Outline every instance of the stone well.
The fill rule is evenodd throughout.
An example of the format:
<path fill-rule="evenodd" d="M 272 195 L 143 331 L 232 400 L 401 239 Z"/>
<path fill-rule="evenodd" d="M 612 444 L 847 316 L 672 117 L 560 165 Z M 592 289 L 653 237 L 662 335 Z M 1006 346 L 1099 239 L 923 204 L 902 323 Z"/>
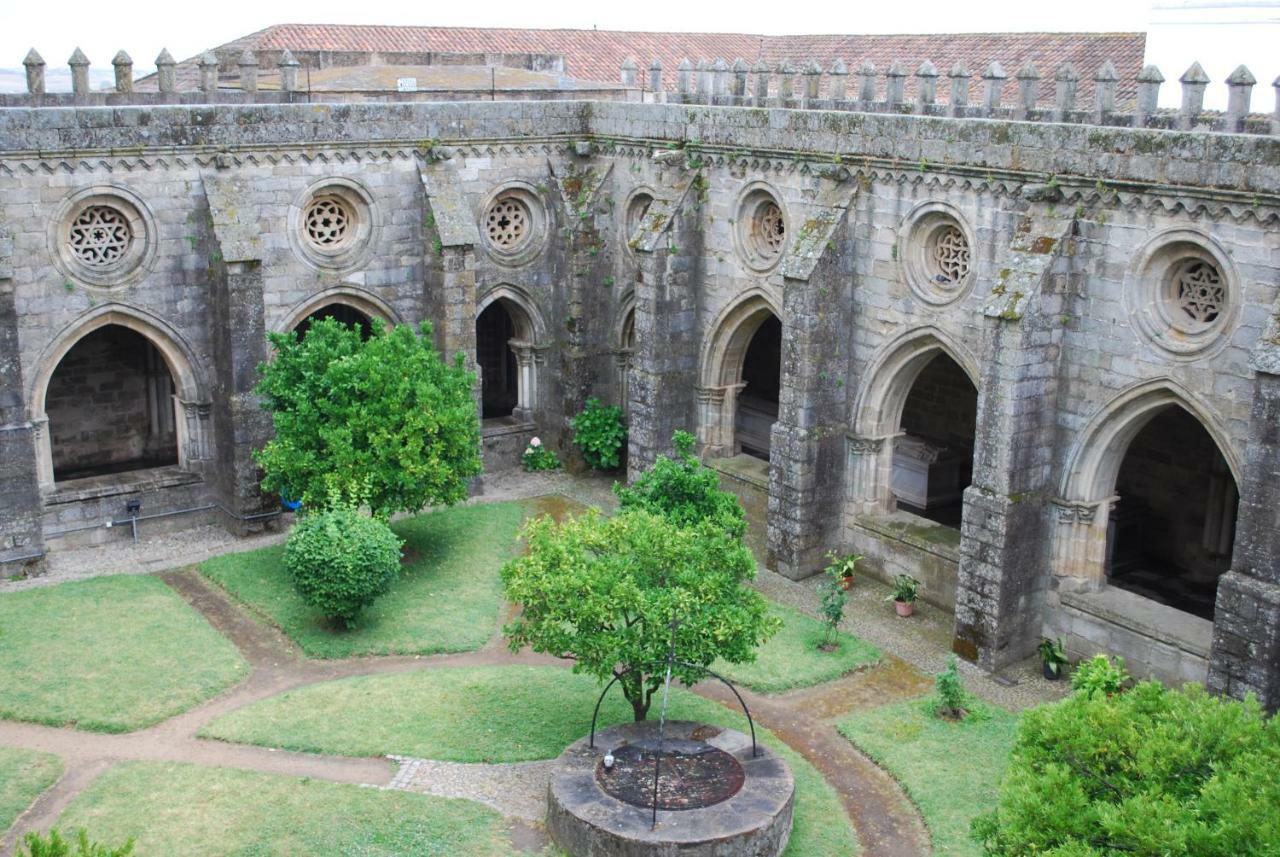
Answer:
<path fill-rule="evenodd" d="M 656 722 L 626 723 L 597 733 L 593 748 L 588 737 L 577 741 L 562 754 L 548 791 L 548 830 L 556 843 L 574 857 L 772 857 L 783 852 L 791 832 L 795 780 L 783 760 L 761 744 L 753 756 L 752 739 L 740 732 L 684 721 L 673 721 L 666 724 L 656 828 L 653 823 L 652 798 L 653 757 L 658 746 Z M 616 761 L 611 771 L 604 768 L 605 753 L 612 753 Z"/>

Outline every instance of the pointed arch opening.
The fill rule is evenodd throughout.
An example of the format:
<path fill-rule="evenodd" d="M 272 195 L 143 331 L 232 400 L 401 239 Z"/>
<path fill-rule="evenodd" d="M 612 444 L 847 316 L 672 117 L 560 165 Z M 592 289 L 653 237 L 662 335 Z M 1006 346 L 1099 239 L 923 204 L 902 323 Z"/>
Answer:
<path fill-rule="evenodd" d="M 476 356 L 481 382 L 481 403 L 482 419 L 489 421 L 527 423 L 532 421 L 537 406 L 539 365 L 542 350 L 537 344 L 542 328 L 539 318 L 517 292 L 507 289 L 499 289 L 489 295 L 480 306 L 476 321 Z"/>
<path fill-rule="evenodd" d="M 703 353 L 703 385 L 699 391 L 699 436 L 704 454 L 710 457 L 730 457 L 742 454 L 765 462 L 769 460 L 772 427 L 777 418 L 781 378 L 782 323 L 777 305 L 766 294 L 752 294 L 724 312 L 713 328 L 713 333 Z"/>
<path fill-rule="evenodd" d="M 962 367 L 944 352 L 938 351 L 925 364 L 911 383 L 902 405 L 893 459 L 892 490 L 898 505 L 908 511 L 955 529 L 960 527 L 963 492 L 971 482 L 976 431 L 977 389 Z"/>
<path fill-rule="evenodd" d="M 347 327 L 358 329 L 363 340 L 367 340 L 372 334 L 374 321 L 366 313 L 351 305 L 339 302 L 333 302 L 325 305 L 311 312 L 292 328 L 299 338 L 305 337 L 312 324 L 323 319 L 332 319 Z"/>

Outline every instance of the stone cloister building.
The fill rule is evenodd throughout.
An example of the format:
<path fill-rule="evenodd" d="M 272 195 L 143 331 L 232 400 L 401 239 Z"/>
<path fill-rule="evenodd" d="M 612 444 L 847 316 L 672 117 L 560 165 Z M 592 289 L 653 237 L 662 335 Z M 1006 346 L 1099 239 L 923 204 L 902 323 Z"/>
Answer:
<path fill-rule="evenodd" d="M 1068 74 L 1052 108 L 1037 103 L 1033 79 L 1012 107 L 989 92 L 971 101 L 962 89 L 938 103 L 926 68 L 914 103 L 863 91 L 753 88 L 707 63 L 666 103 L 539 101 L 379 104 L 249 104 L 6 108 L 0 114 L 0 564 L 16 573 L 62 543 L 127 538 L 130 529 L 213 520 L 243 532 L 271 522 L 280 500 L 260 493 L 252 456 L 271 429 L 252 392 L 270 331 L 294 331 L 325 314 L 365 325 L 431 321 L 438 346 L 477 367 L 486 465 L 512 467 L 532 435 L 571 455 L 567 422 L 591 395 L 627 408 L 630 476 L 668 449 L 675 429 L 694 430 L 702 453 L 750 508 L 769 565 L 795 579 L 815 573 L 828 550 L 857 551 L 871 574 L 911 573 L 925 582 L 924 597 L 955 613 L 954 650 L 992 670 L 1029 655 L 1042 635 L 1066 636 L 1073 654 L 1122 653 L 1137 674 L 1206 681 L 1216 690 L 1280 703 L 1280 245 L 1280 145 L 1264 117 L 1200 112 L 1204 83 L 1188 72 L 1183 111 L 1156 112 L 1154 97 L 1118 114 L 1101 78 L 1096 105 L 1076 105 Z"/>

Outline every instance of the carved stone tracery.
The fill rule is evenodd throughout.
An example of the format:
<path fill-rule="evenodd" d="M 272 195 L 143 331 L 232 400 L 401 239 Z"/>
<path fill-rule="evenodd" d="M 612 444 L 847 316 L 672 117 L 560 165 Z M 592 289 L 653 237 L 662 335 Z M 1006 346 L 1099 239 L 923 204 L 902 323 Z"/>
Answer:
<path fill-rule="evenodd" d="M 332 249 L 342 244 L 349 236 L 349 228 L 353 221 L 353 217 L 345 202 L 335 196 L 322 196 L 314 199 L 308 207 L 305 216 L 305 229 L 308 240 L 321 249 Z"/>
<path fill-rule="evenodd" d="M 764 256 L 775 256 L 780 253 L 785 243 L 785 222 L 779 206 L 772 202 L 765 202 L 757 208 L 752 226 L 752 237 L 758 252 Z"/>
<path fill-rule="evenodd" d="M 106 205 L 90 205 L 82 210 L 72 222 L 69 233 L 69 242 L 71 250 L 82 263 L 94 268 L 106 268 L 121 262 L 132 243 L 133 237 L 128 218 L 116 208 Z"/>
<path fill-rule="evenodd" d="M 485 223 L 486 233 L 491 244 L 502 250 L 514 250 L 526 241 L 530 233 L 530 215 L 525 203 L 513 195 L 498 197 L 490 206 L 486 214 Z"/>
<path fill-rule="evenodd" d="M 970 265 L 970 247 L 964 234 L 956 225 L 949 225 L 935 232 L 931 254 L 932 265 L 935 269 L 934 278 L 940 285 L 953 286 L 960 284 L 968 274 Z"/>
<path fill-rule="evenodd" d="M 1198 259 L 1192 259 L 1180 264 L 1173 274 L 1173 288 L 1177 307 L 1186 318 L 1196 325 L 1207 325 L 1217 320 L 1224 310 L 1226 301 L 1225 286 L 1220 272 L 1208 262 Z"/>

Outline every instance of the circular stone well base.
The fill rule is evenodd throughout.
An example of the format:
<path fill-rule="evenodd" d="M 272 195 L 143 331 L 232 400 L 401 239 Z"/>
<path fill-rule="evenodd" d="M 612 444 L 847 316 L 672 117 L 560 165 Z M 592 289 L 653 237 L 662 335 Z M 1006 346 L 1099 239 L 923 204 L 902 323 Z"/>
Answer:
<path fill-rule="evenodd" d="M 547 825 L 554 842 L 574 857 L 729 857 L 775 857 L 783 852 L 791 831 L 794 797 L 794 778 L 784 762 L 762 744 L 753 758 L 750 738 L 740 732 L 684 721 L 673 721 L 666 724 L 666 736 L 677 742 L 701 741 L 735 757 L 745 774 L 741 788 L 728 799 L 699 809 L 659 810 L 655 829 L 651 806 L 636 806 L 607 794 L 596 777 L 603 755 L 622 746 L 657 741 L 657 722 L 627 723 L 596 733 L 594 749 L 585 737 L 561 754 L 549 787 Z"/>

